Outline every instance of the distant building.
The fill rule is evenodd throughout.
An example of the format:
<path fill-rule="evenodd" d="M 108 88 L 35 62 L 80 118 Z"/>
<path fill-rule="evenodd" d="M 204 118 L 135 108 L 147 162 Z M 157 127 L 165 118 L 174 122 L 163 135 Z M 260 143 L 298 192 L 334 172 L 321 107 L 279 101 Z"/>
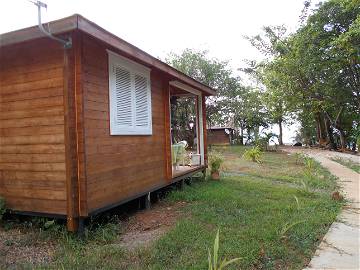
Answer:
<path fill-rule="evenodd" d="M 211 127 L 207 129 L 207 141 L 209 145 L 212 144 L 230 145 L 231 144 L 234 131 L 234 129 L 230 127 Z"/>

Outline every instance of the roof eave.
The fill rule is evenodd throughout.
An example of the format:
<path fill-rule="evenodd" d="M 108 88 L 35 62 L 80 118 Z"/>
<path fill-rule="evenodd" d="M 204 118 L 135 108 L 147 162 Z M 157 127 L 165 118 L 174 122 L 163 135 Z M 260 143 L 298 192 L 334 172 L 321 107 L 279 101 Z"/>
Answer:
<path fill-rule="evenodd" d="M 30 27 L 6 33 L 0 35 L 0 47 L 6 46 L 27 41 L 39 38 L 46 37 L 39 29 L 37 25 Z M 78 15 L 74 15 L 49 22 L 49 26 L 51 30 L 51 33 L 55 35 L 67 32 L 72 31 L 78 28 Z"/>

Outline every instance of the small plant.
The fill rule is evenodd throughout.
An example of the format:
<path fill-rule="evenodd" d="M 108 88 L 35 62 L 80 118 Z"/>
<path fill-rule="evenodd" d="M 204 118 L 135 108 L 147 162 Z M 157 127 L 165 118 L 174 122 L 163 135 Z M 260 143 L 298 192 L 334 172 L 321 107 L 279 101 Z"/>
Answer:
<path fill-rule="evenodd" d="M 218 153 L 214 152 L 212 152 L 209 157 L 209 163 L 211 172 L 211 176 L 213 180 L 218 180 L 220 177 L 220 173 L 219 175 L 220 170 L 222 167 L 224 160 L 223 156 Z"/>
<path fill-rule="evenodd" d="M 312 181 L 315 175 L 315 163 L 314 159 L 313 159 L 309 157 L 305 157 L 304 159 L 304 163 L 305 167 L 304 174 L 305 178 L 309 181 Z"/>
<path fill-rule="evenodd" d="M 303 180 L 300 180 L 301 183 L 303 187 L 303 191 L 306 193 L 311 193 L 310 190 L 309 186 L 307 181 L 302 179 Z"/>
<path fill-rule="evenodd" d="M 0 197 L 0 220 L 2 220 L 2 218 L 6 211 L 6 207 L 5 200 L 4 198 Z"/>
<path fill-rule="evenodd" d="M 283 238 L 284 238 L 289 230 L 295 226 L 302 223 L 307 222 L 304 220 L 300 220 L 302 221 L 297 221 L 292 223 L 288 223 L 284 225 L 280 232 L 280 237 Z"/>
<path fill-rule="evenodd" d="M 248 149 L 244 152 L 243 157 L 244 158 L 248 160 L 250 160 L 254 162 L 261 163 L 262 154 L 263 154 L 261 150 L 258 146 L 255 146 L 254 148 Z"/>
<path fill-rule="evenodd" d="M 299 201 L 297 197 L 298 196 L 293 195 L 294 198 L 296 202 L 297 206 L 297 210 L 300 210 L 301 209 Z"/>
<path fill-rule="evenodd" d="M 220 263 L 218 255 L 219 251 L 219 230 L 218 230 L 215 238 L 214 245 L 213 255 L 211 255 L 211 252 L 209 248 L 208 255 L 208 270 L 219 270 L 223 269 L 227 266 L 241 259 L 242 258 L 236 258 L 229 260 L 224 259 Z"/>
<path fill-rule="evenodd" d="M 222 165 L 224 161 L 224 160 L 223 156 L 218 153 L 213 152 L 212 154 L 211 152 L 209 159 L 209 163 L 211 170 L 211 172 L 215 172 L 220 170 Z"/>

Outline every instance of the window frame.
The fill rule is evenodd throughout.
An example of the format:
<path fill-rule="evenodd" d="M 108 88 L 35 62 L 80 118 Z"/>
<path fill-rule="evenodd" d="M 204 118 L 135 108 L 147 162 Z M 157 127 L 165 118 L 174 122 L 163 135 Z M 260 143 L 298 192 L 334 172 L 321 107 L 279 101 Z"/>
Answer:
<path fill-rule="evenodd" d="M 151 79 L 150 75 L 151 69 L 122 56 L 107 49 L 108 56 L 108 60 L 109 90 L 109 105 L 110 127 L 110 135 L 152 135 L 152 114 L 151 91 Z M 119 126 L 116 121 L 117 111 L 115 83 L 116 83 L 115 75 L 113 71 L 113 66 L 117 66 L 126 70 L 130 73 L 131 87 L 131 103 L 132 127 Z M 138 75 L 146 78 L 147 82 L 147 92 L 148 106 L 147 110 L 148 116 L 148 125 L 145 127 L 137 127 L 135 122 L 136 114 L 135 80 L 135 75 Z"/>

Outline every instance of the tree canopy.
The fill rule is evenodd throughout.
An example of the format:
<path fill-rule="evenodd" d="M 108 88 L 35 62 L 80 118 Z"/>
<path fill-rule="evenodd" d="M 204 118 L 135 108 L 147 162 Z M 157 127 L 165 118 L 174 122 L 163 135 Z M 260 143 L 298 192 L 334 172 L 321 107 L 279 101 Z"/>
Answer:
<path fill-rule="evenodd" d="M 355 149 L 355 144 L 360 135 L 360 0 L 330 0 L 318 5 L 315 10 L 310 10 L 310 1 L 305 2 L 297 30 L 290 34 L 284 26 L 266 26 L 260 34 L 253 37 L 247 37 L 250 43 L 264 55 L 264 60 L 260 62 L 248 61 L 249 66 L 241 70 L 256 79 L 258 85 L 244 85 L 239 76 L 235 76 L 228 62 L 209 57 L 206 51 L 185 50 L 181 55 L 170 54 L 166 62 L 197 80 L 217 90 L 217 96 L 209 99 L 207 103 L 209 125 L 220 124 L 225 125 L 231 123 L 239 132 L 240 143 L 246 137 L 249 142 L 258 138 L 260 128 L 279 125 L 279 143 L 282 144 L 282 125 L 296 121 L 301 125 L 297 138 L 308 144 L 318 144 L 324 147 L 345 149 L 346 147 Z"/>

